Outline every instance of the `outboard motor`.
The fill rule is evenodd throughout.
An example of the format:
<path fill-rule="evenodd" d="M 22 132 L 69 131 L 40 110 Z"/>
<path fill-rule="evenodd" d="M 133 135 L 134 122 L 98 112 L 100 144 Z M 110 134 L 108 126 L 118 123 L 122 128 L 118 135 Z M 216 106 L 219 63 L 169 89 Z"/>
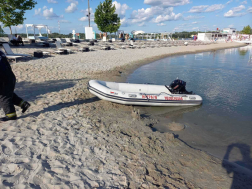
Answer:
<path fill-rule="evenodd" d="M 190 94 L 194 93 L 192 91 L 190 92 L 187 91 L 185 87 L 186 87 L 186 82 L 179 79 L 174 80 L 171 84 L 170 83 L 169 90 L 174 94 Z"/>

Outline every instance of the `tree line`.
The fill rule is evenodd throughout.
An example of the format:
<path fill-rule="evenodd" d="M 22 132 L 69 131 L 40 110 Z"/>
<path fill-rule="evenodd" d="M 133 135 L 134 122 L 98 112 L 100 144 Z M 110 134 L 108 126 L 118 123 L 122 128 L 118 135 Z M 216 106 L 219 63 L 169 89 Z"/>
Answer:
<path fill-rule="evenodd" d="M 11 26 L 16 26 L 23 23 L 26 18 L 24 16 L 26 10 L 30 10 L 34 8 L 37 2 L 33 0 L 17 0 L 13 1 L 5 0 L 0 0 L 0 22 L 2 22 L 4 27 L 9 27 L 11 35 L 12 31 Z M 116 7 L 112 4 L 112 0 L 106 0 L 100 3 L 95 10 L 94 21 L 97 25 L 98 29 L 102 32 L 108 32 L 113 33 L 117 32 L 121 25 L 120 18 L 116 12 Z M 173 33 L 173 38 L 189 38 L 193 35 L 200 33 L 196 31 L 190 32 L 182 31 L 184 32 L 177 32 Z M 66 37 L 71 38 L 73 34 L 65 34 L 53 33 L 49 35 L 52 38 L 62 38 Z M 252 34 L 251 28 L 249 25 L 242 28 L 244 29 L 238 33 L 245 34 Z M 4 36 L 4 32 L 0 25 L 0 36 Z M 85 33 L 80 33 L 80 38 L 85 38 Z M 27 36 L 24 34 L 19 34 L 23 37 Z M 97 37 L 100 36 L 96 33 Z"/>

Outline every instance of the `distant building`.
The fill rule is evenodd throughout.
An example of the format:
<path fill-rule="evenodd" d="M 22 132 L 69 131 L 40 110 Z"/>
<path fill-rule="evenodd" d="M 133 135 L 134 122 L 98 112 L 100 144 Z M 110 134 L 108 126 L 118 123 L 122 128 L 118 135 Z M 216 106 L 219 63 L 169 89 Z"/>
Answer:
<path fill-rule="evenodd" d="M 221 33 L 226 34 L 232 34 L 230 35 L 236 34 L 236 29 L 234 28 L 224 28 Z"/>
<path fill-rule="evenodd" d="M 205 41 L 217 40 L 220 41 L 225 41 L 229 38 L 234 38 L 236 34 L 236 29 L 234 28 L 225 28 L 222 30 L 214 31 L 210 33 L 198 33 L 198 40 Z"/>
<path fill-rule="evenodd" d="M 224 42 L 231 41 L 239 42 L 249 44 L 249 43 L 252 44 L 252 35 L 242 34 L 237 33 L 235 28 L 225 28 L 222 30 L 214 31 L 210 33 L 198 33 L 198 40 L 201 41 L 220 41 Z"/>

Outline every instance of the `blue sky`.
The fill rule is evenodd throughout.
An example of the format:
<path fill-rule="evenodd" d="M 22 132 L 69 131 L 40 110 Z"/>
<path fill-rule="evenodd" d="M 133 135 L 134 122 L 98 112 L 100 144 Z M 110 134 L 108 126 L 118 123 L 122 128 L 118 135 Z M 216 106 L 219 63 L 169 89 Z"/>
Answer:
<path fill-rule="evenodd" d="M 122 25 L 121 25 L 120 30 L 124 30 L 126 32 L 130 32 L 133 30 L 141 30 L 145 32 L 157 32 L 192 31 L 197 31 L 214 30 L 217 28 L 233 27 L 240 31 L 244 26 L 249 25 L 252 27 L 252 0 L 212 0 L 208 1 L 204 0 L 127 0 L 117 0 L 112 2 L 116 5 L 118 15 L 120 16 Z M 38 0 L 34 9 L 26 12 L 24 24 L 47 24 L 52 32 L 58 32 L 58 22 L 60 22 L 60 32 L 66 34 L 71 33 L 74 28 L 77 33 L 84 33 L 84 27 L 89 25 L 86 17 L 88 5 L 88 0 Z M 103 1 L 97 0 L 90 0 L 91 13 L 91 25 L 96 32 L 99 32 L 96 25 L 93 21 L 93 14 L 98 4 Z M 20 25 L 13 28 L 13 32 L 17 31 L 17 33 L 25 33 L 25 25 Z M 4 31 L 8 34 L 10 33 L 9 28 L 4 28 Z"/>

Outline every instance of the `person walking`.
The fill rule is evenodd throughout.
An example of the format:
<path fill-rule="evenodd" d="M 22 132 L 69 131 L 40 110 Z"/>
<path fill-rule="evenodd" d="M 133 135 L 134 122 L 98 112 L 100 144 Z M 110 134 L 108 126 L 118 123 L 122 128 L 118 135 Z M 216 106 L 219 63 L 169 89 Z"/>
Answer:
<path fill-rule="evenodd" d="M 17 117 L 14 105 L 21 107 L 23 114 L 30 106 L 30 104 L 26 101 L 16 95 L 14 92 L 16 82 L 16 78 L 6 57 L 4 53 L 0 50 L 0 107 L 3 108 L 6 117 L 0 118 L 0 122 L 3 122 L 11 120 L 15 120 L 18 118 Z"/>

